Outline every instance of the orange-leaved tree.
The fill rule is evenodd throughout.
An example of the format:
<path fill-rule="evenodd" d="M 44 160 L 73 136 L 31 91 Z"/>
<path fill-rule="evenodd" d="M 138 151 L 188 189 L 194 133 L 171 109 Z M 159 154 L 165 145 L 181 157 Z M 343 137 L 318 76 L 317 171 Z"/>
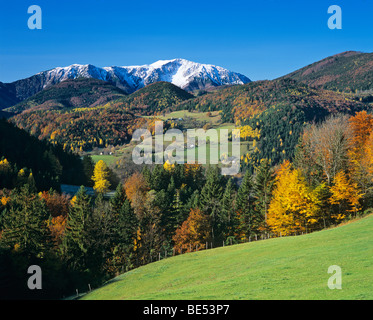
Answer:
<path fill-rule="evenodd" d="M 52 236 L 53 241 L 56 245 L 60 245 L 62 242 L 62 238 L 64 234 L 66 227 L 67 220 L 67 216 L 61 215 L 49 219 L 48 222 L 48 226 L 51 233 L 51 238 Z"/>
<path fill-rule="evenodd" d="M 67 216 L 71 204 L 68 196 L 64 194 L 60 194 L 55 191 L 51 190 L 53 191 L 44 191 L 39 193 L 40 197 L 45 200 L 47 208 L 52 217 L 56 217 L 61 215 L 63 216 Z"/>
<path fill-rule="evenodd" d="M 178 251 L 182 250 L 188 251 L 192 251 L 197 247 L 201 249 L 205 248 L 206 244 L 210 237 L 210 224 L 209 217 L 202 212 L 199 208 L 192 208 L 189 215 L 188 219 L 177 229 L 175 234 L 173 238 L 175 245 L 175 250 Z"/>
<path fill-rule="evenodd" d="M 367 162 L 367 152 L 370 153 L 369 149 L 372 144 L 368 143 L 370 135 L 373 129 L 373 116 L 365 111 L 361 111 L 354 116 L 349 119 L 349 126 L 351 130 L 351 135 L 349 141 L 349 146 L 348 157 L 350 161 L 350 165 L 351 177 L 354 181 L 358 183 L 361 188 L 366 192 L 371 180 L 369 176 L 369 165 Z"/>
<path fill-rule="evenodd" d="M 147 193 L 150 189 L 142 173 L 136 172 L 125 181 L 124 187 L 127 197 L 130 201 L 136 215 L 140 220 L 144 213 L 144 201 Z"/>

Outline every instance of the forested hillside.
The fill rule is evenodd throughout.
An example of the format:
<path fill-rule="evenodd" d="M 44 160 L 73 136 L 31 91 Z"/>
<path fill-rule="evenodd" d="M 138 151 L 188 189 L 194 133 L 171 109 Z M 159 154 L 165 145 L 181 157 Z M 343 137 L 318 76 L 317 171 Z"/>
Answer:
<path fill-rule="evenodd" d="M 4 120 L 0 120 L 0 188 L 13 188 L 27 182 L 35 186 L 37 190 L 47 190 L 52 187 L 58 190 L 61 183 L 79 184 L 85 184 L 91 178 L 85 176 L 82 162 L 78 156 L 69 152 L 63 151 L 62 145 L 54 145 L 31 136 L 26 132 L 16 127 L 12 124 Z"/>
<path fill-rule="evenodd" d="M 59 143 L 66 150 L 76 151 L 91 150 L 95 147 L 102 147 L 127 143 L 130 142 L 132 131 L 145 123 L 144 119 L 136 117 L 126 109 L 106 108 L 97 107 L 97 108 L 74 109 L 70 111 L 58 112 L 60 111 L 50 111 L 46 113 L 42 111 L 28 112 L 17 115 L 11 119 L 17 126 L 29 132 L 40 139 L 45 139 L 53 143 Z"/>
<path fill-rule="evenodd" d="M 130 141 L 133 130 L 146 124 L 145 118 L 135 117 L 135 113 L 142 115 L 166 112 L 174 105 L 180 102 L 193 97 L 192 95 L 170 83 L 161 82 L 150 85 L 126 97 L 93 107 L 105 98 L 101 96 L 99 92 L 107 90 L 107 84 L 100 90 L 95 89 L 99 80 L 91 80 L 87 88 L 87 80 L 81 80 L 84 86 L 77 88 L 81 98 L 72 98 L 76 105 L 83 106 L 74 108 L 70 105 L 64 104 L 59 107 L 55 106 L 51 109 L 47 109 L 53 105 L 47 105 L 53 101 L 67 101 L 61 99 L 71 92 L 71 84 L 75 86 L 78 80 L 63 82 L 46 91 L 41 92 L 15 107 L 28 106 L 35 104 L 42 99 L 47 99 L 44 104 L 35 106 L 28 110 L 15 116 L 11 120 L 19 127 L 26 130 L 40 139 L 45 139 L 53 143 L 60 143 L 65 150 L 80 151 L 91 150 L 95 147 L 105 147 L 109 145 L 121 145 Z M 84 95 L 80 90 L 90 89 L 98 92 L 94 94 L 90 91 L 89 96 L 94 104 L 84 103 Z M 48 101 L 48 95 L 54 98 Z M 109 97 L 113 98 L 112 90 Z M 102 97 L 97 100 L 98 96 Z"/>
<path fill-rule="evenodd" d="M 352 51 L 347 51 L 324 59 L 320 61 L 311 64 L 305 67 L 295 71 L 283 77 L 284 78 L 291 78 L 314 87 L 337 91 L 350 92 L 355 93 L 359 91 L 373 90 L 373 53 L 367 53 Z"/>
<path fill-rule="evenodd" d="M 46 112 L 50 110 L 61 110 L 73 108 L 86 108 L 93 107 L 104 104 L 110 101 L 121 97 L 125 97 L 127 95 L 122 90 L 107 82 L 95 79 L 83 79 L 67 80 L 41 91 L 27 99 L 7 109 L 8 112 L 19 113 L 26 110 L 29 111 L 35 111 L 40 110 Z"/>

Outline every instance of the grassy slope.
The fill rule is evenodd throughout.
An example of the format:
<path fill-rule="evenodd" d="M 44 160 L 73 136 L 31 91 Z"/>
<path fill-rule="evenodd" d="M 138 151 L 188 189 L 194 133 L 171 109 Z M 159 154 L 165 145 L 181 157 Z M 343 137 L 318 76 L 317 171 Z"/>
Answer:
<path fill-rule="evenodd" d="M 182 255 L 170 258 L 141 267 L 119 276 L 103 287 L 85 296 L 84 299 L 373 299 L 373 214 L 355 222 L 335 228 L 301 236 L 271 239 Z M 330 290 L 327 285 L 328 278 L 332 275 L 326 272 L 331 265 L 339 265 L 342 269 L 342 290 Z"/>

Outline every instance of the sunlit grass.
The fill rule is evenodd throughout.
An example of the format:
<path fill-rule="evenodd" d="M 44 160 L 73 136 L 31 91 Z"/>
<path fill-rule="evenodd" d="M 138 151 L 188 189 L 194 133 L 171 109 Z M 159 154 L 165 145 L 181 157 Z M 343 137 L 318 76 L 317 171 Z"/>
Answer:
<path fill-rule="evenodd" d="M 335 228 L 300 236 L 277 238 L 186 254 L 170 258 L 144 266 L 121 275 L 99 289 L 85 296 L 84 299 L 373 299 L 373 214 L 355 222 Z M 339 265 L 342 270 L 342 289 L 329 290 L 327 283 L 330 276 L 327 272 L 330 265 Z"/>

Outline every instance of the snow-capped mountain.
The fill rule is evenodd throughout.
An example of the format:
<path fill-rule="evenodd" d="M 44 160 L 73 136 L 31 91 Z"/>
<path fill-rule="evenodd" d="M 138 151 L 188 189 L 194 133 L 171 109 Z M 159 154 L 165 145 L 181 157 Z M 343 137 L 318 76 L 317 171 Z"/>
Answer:
<path fill-rule="evenodd" d="M 46 71 L 41 72 L 27 79 L 19 80 L 7 85 L 14 88 L 19 102 L 50 86 L 61 82 L 67 79 L 86 78 L 93 78 L 110 82 L 114 84 L 129 94 L 149 84 L 160 81 L 170 82 L 183 89 L 189 91 L 200 89 L 206 89 L 223 85 L 231 85 L 244 84 L 250 82 L 250 79 L 241 74 L 233 72 L 218 66 L 197 63 L 182 59 L 174 59 L 172 60 L 161 60 L 149 65 L 135 66 L 116 66 L 100 68 L 89 64 L 87 65 L 74 64 L 67 67 L 59 67 Z"/>

